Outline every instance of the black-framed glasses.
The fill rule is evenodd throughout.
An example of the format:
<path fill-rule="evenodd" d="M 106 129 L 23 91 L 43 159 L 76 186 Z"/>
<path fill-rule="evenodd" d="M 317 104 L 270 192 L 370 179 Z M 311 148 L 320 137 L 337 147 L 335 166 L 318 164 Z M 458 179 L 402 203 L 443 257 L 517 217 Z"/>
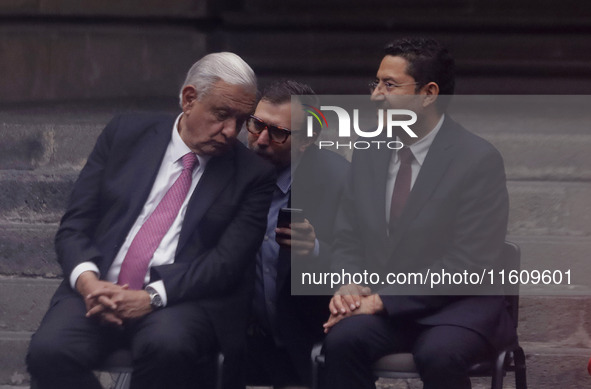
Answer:
<path fill-rule="evenodd" d="M 246 126 L 247 130 L 252 134 L 258 137 L 266 128 L 269 135 L 270 140 L 275 143 L 281 144 L 285 143 L 289 136 L 291 135 L 292 131 L 286 128 L 274 125 L 268 124 L 259 118 L 253 115 L 250 115 L 247 121 Z"/>
<path fill-rule="evenodd" d="M 417 85 L 418 83 L 419 82 L 414 82 L 398 84 L 390 81 L 384 81 L 383 84 L 386 90 L 386 91 L 390 92 L 395 89 L 398 88 L 405 86 L 412 85 Z M 370 93 L 372 93 L 377 89 L 380 84 L 380 81 L 376 80 L 374 81 L 373 81 L 368 84 L 370 91 Z"/>

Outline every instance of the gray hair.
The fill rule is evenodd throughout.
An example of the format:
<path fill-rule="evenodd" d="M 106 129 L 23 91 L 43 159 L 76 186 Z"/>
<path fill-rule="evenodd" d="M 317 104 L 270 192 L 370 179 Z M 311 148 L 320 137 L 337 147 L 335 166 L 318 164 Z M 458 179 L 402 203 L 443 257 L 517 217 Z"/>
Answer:
<path fill-rule="evenodd" d="M 206 55 L 198 61 L 191 67 L 181 88 L 180 97 L 180 104 L 182 109 L 182 90 L 188 85 L 193 85 L 198 91 L 199 100 L 208 93 L 214 83 L 221 80 L 229 84 L 236 85 L 241 85 L 247 88 L 252 88 L 254 94 L 257 89 L 257 82 L 255 74 L 251 67 L 239 56 L 230 52 L 220 52 Z"/>

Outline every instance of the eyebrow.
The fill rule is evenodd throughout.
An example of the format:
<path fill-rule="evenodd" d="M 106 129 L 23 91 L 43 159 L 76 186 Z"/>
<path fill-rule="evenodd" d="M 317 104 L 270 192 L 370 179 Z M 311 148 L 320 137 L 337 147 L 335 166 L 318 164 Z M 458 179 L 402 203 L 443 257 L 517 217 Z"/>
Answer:
<path fill-rule="evenodd" d="M 277 127 L 281 129 L 291 130 L 287 127 L 273 123 L 267 121 L 261 118 L 260 117 L 253 114 L 253 116 L 254 116 L 261 121 L 266 124 L 269 125 Z"/>
<path fill-rule="evenodd" d="M 249 112 L 245 112 L 231 107 L 227 105 L 222 105 L 218 106 L 214 106 L 213 109 L 214 112 L 223 112 L 236 117 L 246 117 L 251 113 Z"/>
<path fill-rule="evenodd" d="M 389 77 L 380 78 L 376 76 L 376 80 L 378 80 L 384 82 L 391 81 L 395 83 L 397 83 L 396 79 L 392 78 L 394 77 L 387 76 Z"/>

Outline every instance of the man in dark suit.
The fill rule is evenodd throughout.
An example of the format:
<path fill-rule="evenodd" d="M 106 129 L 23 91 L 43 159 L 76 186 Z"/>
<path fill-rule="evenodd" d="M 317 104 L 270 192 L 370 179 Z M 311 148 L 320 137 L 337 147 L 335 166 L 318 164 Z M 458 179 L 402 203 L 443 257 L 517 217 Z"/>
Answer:
<path fill-rule="evenodd" d="M 388 45 L 372 86 L 372 98 L 381 109 L 402 108 L 416 112 L 417 120 L 411 127 L 416 137 L 403 130 L 396 135 L 405 147 L 395 151 L 384 148 L 372 151 L 358 149 L 353 157 L 351 178 L 345 189 L 338 216 L 334 252 L 336 268 L 354 272 L 375 271 L 385 278 L 389 272 L 440 272 L 444 270 L 450 273 L 477 272 L 493 268 L 500 257 L 506 232 L 508 212 L 508 198 L 503 162 L 497 150 L 486 141 L 468 132 L 444 113 L 446 104 L 442 97 L 454 93 L 454 62 L 446 48 L 432 39 L 404 39 Z M 490 357 L 495 350 L 511 342 L 516 335 L 502 296 L 453 295 L 453 290 L 445 287 L 429 295 L 411 287 L 392 286 L 371 290 L 365 285 L 345 285 L 335 294 L 329 306 L 331 315 L 325 327 L 326 378 L 330 388 L 375 388 L 370 366 L 375 360 L 391 352 L 412 352 L 425 389 L 463 389 L 472 387 L 466 371 L 471 364 Z"/>
<path fill-rule="evenodd" d="M 133 358 L 132 388 L 180 388 L 209 387 L 208 369 L 217 351 L 224 352 L 228 365 L 239 363 L 254 275 L 255 255 L 264 234 L 267 212 L 275 177 L 274 170 L 234 139 L 254 107 L 257 81 L 253 71 L 240 57 L 230 52 L 206 55 L 190 69 L 181 92 L 181 113 L 177 118 L 166 115 L 123 115 L 112 120 L 100 136 L 74 187 L 69 204 L 56 236 L 56 249 L 65 279 L 54 295 L 47 313 L 32 340 L 27 358 L 29 371 L 41 388 L 99 388 L 100 384 L 91 372 L 110 351 L 122 346 L 129 347 Z M 230 370 L 226 382 L 229 388 L 238 375 Z"/>
<path fill-rule="evenodd" d="M 249 328 L 247 344 L 247 359 L 248 383 L 280 387 L 309 384 L 311 380 L 310 363 L 310 354 L 313 344 L 323 337 L 322 324 L 326 319 L 326 307 L 329 301 L 329 296 L 291 296 L 291 281 L 292 265 L 318 268 L 324 266 L 328 270 L 328 258 L 333 236 L 333 225 L 349 162 L 336 153 L 318 149 L 314 142 L 318 135 L 318 128 L 312 137 L 307 137 L 305 126 L 306 113 L 300 99 L 317 98 L 309 86 L 293 81 L 280 81 L 266 88 L 253 116 L 247 122 L 249 147 L 274 165 L 278 174 L 276 186 L 267 220 L 267 233 L 257 255 L 257 272 L 252 322 Z M 290 226 L 277 228 L 279 209 L 289 206 L 303 210 L 304 220 L 292 221 Z M 291 96 L 300 96 L 297 101 L 291 102 Z"/>

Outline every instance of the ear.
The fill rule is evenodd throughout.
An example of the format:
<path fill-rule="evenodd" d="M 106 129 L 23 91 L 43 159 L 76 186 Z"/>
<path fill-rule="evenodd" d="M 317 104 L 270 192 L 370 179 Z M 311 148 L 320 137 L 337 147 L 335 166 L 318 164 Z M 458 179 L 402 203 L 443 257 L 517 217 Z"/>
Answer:
<path fill-rule="evenodd" d="M 188 85 L 183 88 L 181 93 L 182 95 L 182 104 L 183 112 L 185 113 L 189 113 L 189 112 L 192 107 L 194 103 L 198 98 L 198 94 L 196 88 L 192 85 Z"/>
<path fill-rule="evenodd" d="M 426 107 L 432 104 L 436 101 L 439 94 L 439 87 L 437 83 L 433 82 L 429 82 L 421 88 L 421 94 L 425 96 L 423 100 L 423 107 Z"/>

